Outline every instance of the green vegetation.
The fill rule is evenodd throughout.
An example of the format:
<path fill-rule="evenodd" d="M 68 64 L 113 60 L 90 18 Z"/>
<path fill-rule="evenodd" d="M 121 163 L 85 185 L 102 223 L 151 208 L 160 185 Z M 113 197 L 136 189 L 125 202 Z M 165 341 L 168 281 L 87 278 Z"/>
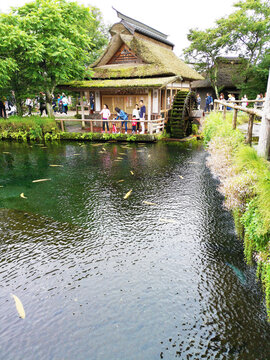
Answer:
<path fill-rule="evenodd" d="M 191 43 L 189 47 L 184 50 L 187 61 L 196 65 L 196 70 L 206 73 L 209 77 L 217 98 L 222 88 L 218 88 L 218 64 L 219 60 L 224 54 L 229 53 L 243 60 L 241 68 L 235 79 L 236 86 L 244 82 L 244 86 L 243 90 L 249 95 L 255 96 L 254 89 L 252 94 L 252 85 L 258 90 L 258 83 L 253 81 L 253 73 L 251 70 L 259 64 L 268 52 L 268 70 L 269 64 L 270 20 L 270 0 L 245 0 L 234 3 L 235 10 L 233 13 L 216 21 L 215 26 L 205 30 L 191 29 L 187 37 Z M 265 92 L 266 85 L 261 92 Z"/>
<path fill-rule="evenodd" d="M 58 126 L 56 122 L 53 118 L 43 118 L 39 116 L 21 117 L 14 116 L 7 119 L 0 118 L 0 139 L 12 139 L 24 141 L 33 140 L 41 140 L 45 138 L 48 140 L 53 140 L 59 138 L 59 131 Z"/>
<path fill-rule="evenodd" d="M 105 30 L 101 23 L 102 19 L 98 9 L 86 7 L 75 2 L 63 0 L 37 0 L 28 3 L 21 7 L 12 9 L 9 14 L 0 14 L 0 33 L 1 37 L 0 58 L 0 93 L 6 96 L 14 91 L 18 113 L 22 116 L 22 105 L 28 95 L 32 97 L 41 91 L 46 94 L 47 107 L 51 115 L 51 97 L 57 85 L 75 78 L 85 78 L 86 74 L 91 77 L 91 71 L 86 66 L 98 56 L 100 51 L 107 42 L 107 34 L 104 34 Z"/>
<path fill-rule="evenodd" d="M 208 164 L 211 169 L 220 179 L 220 185 L 219 190 L 225 196 L 224 205 L 228 210 L 232 211 L 235 221 L 237 231 L 244 241 L 244 252 L 247 263 L 252 264 L 255 260 L 257 263 L 257 275 L 262 281 L 266 295 L 266 303 L 269 320 L 270 320 L 270 205 L 270 164 L 264 159 L 258 156 L 254 149 L 244 144 L 244 138 L 239 130 L 233 130 L 231 124 L 231 119 L 222 120 L 222 116 L 218 114 L 211 114 L 206 120 L 203 129 L 204 141 L 211 155 L 208 159 Z"/>

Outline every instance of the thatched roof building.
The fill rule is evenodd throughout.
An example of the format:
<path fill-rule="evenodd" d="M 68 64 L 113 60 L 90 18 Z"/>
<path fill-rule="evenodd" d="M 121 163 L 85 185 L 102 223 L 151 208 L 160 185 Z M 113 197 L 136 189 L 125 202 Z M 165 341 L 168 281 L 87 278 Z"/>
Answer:
<path fill-rule="evenodd" d="M 241 70 L 246 63 L 245 59 L 237 57 L 219 57 L 217 64 L 218 69 L 217 74 L 217 86 L 220 92 L 224 93 L 226 99 L 229 93 L 233 93 L 237 97 L 240 93 L 239 85 L 244 81 L 241 75 Z M 197 91 L 200 95 L 202 99 L 202 106 L 205 106 L 204 102 L 206 95 L 206 93 L 210 93 L 215 99 L 215 93 L 213 88 L 209 77 L 205 76 L 204 80 L 193 81 L 191 85 L 192 89 Z"/>
<path fill-rule="evenodd" d="M 117 11 L 117 14 L 121 21 L 113 25 L 110 30 L 111 38 L 110 43 L 102 55 L 91 67 L 93 74 L 90 80 L 72 81 L 65 85 L 66 88 L 75 91 L 80 91 L 82 95 L 85 94 L 89 97 L 90 92 L 95 94 L 95 110 L 99 111 L 101 107 L 105 102 L 112 109 L 117 106 L 125 110 L 126 112 L 131 113 L 134 106 L 142 98 L 148 110 L 148 118 L 154 115 L 158 115 L 166 110 L 171 105 L 167 102 L 170 102 L 175 92 L 179 89 L 189 90 L 191 86 L 191 81 L 204 79 L 196 71 L 182 61 L 174 54 L 173 49 L 174 45 L 167 39 L 167 35 L 127 16 Z"/>

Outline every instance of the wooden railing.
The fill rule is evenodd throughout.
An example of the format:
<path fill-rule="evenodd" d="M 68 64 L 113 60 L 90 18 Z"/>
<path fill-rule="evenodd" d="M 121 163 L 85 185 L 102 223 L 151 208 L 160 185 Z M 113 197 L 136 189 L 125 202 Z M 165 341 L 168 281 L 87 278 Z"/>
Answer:
<path fill-rule="evenodd" d="M 55 118 L 55 120 L 60 122 L 61 130 L 65 132 L 65 128 L 64 123 L 67 122 L 78 122 L 82 124 L 82 128 L 85 127 L 85 123 L 88 122 L 90 123 L 90 131 L 93 132 L 94 128 L 94 123 L 100 123 L 100 127 L 102 126 L 103 120 L 99 118 L 93 119 L 77 119 L 59 118 Z M 147 125 L 147 129 L 150 134 L 157 133 L 161 132 L 159 131 L 164 131 L 164 127 L 165 123 L 164 118 L 157 118 L 159 119 L 147 120 L 142 120 L 138 121 L 141 123 L 145 123 Z M 110 119 L 108 120 L 107 120 L 109 124 L 113 122 L 117 124 L 117 128 L 122 129 L 122 122 L 132 123 L 134 121 L 130 119 L 126 120 L 118 120 Z"/>
<path fill-rule="evenodd" d="M 223 113 L 223 118 L 225 121 L 226 117 L 227 107 L 233 109 L 233 116 L 232 125 L 233 129 L 236 129 L 238 111 L 242 111 L 248 114 L 249 114 L 248 130 L 246 139 L 246 143 L 251 145 L 252 141 L 252 136 L 253 124 L 255 116 L 260 117 L 262 117 L 262 111 L 253 108 L 249 108 L 233 104 L 232 102 L 222 101 L 218 100 L 214 100 L 214 111 L 222 111 Z M 250 102 L 263 101 L 265 100 L 248 100 L 248 102 Z M 223 109 L 222 110 L 218 110 L 218 104 L 222 105 Z M 234 102 L 240 102 L 236 100 L 235 100 Z"/>

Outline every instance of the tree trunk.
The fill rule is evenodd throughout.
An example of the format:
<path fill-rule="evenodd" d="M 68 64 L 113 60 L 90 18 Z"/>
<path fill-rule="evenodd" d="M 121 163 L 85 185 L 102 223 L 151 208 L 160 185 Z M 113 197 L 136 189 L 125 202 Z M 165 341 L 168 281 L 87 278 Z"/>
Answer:
<path fill-rule="evenodd" d="M 259 142 L 257 151 L 259 155 L 267 159 L 269 154 L 270 144 L 270 70 L 269 68 L 269 72 L 267 90 L 264 106 L 263 113 L 260 130 L 259 138 Z"/>
<path fill-rule="evenodd" d="M 50 91 L 48 90 L 46 90 L 46 106 L 48 114 L 48 117 L 53 117 L 52 101 L 52 96 Z"/>

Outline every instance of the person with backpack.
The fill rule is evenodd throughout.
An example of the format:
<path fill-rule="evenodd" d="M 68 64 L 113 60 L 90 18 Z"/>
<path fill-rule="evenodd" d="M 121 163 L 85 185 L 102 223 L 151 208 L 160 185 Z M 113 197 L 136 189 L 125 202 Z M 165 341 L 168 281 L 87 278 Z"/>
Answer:
<path fill-rule="evenodd" d="M 67 116 L 68 106 L 69 102 L 67 97 L 64 93 L 63 95 L 62 100 L 62 107 L 64 114 L 66 114 Z"/>
<path fill-rule="evenodd" d="M 122 120 L 121 125 L 122 128 L 125 123 L 125 134 L 127 134 L 127 126 L 128 114 L 126 113 L 122 110 L 117 107 L 115 107 L 115 110 L 117 114 L 117 118 L 114 119 L 117 120 L 120 118 Z"/>

